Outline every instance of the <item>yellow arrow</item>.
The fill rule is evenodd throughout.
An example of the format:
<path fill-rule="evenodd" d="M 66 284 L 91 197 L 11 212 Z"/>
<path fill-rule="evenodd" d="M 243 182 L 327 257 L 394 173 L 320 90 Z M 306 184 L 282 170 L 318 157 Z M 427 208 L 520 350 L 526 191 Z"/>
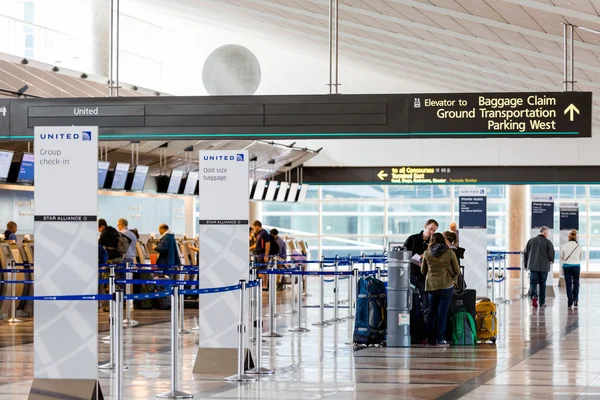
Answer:
<path fill-rule="evenodd" d="M 578 114 L 580 114 L 580 112 L 576 106 L 573 105 L 575 104 L 571 104 L 564 110 L 564 114 L 570 113 L 570 121 L 573 122 L 574 120 L 574 112 Z"/>
<path fill-rule="evenodd" d="M 381 170 L 377 175 L 378 178 L 383 181 L 387 176 L 388 178 L 388 174 L 383 170 Z"/>

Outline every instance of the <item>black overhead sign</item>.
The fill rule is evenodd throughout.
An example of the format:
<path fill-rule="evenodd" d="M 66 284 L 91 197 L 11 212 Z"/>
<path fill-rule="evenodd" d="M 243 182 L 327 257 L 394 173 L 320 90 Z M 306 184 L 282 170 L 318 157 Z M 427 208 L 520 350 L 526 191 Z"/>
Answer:
<path fill-rule="evenodd" d="M 353 184 L 430 185 L 498 184 L 575 183 L 585 184 L 590 183 L 600 183 L 600 166 L 454 166 L 399 166 L 395 167 L 304 167 L 302 174 L 303 182 L 311 184 Z"/>
<path fill-rule="evenodd" d="M 343 95 L 243 96 L 100 98 L 17 99 L 0 100 L 0 140 L 32 140 L 34 126 L 98 126 L 101 140 L 250 139 L 356 138 L 503 137 L 591 137 L 591 93 L 559 92 L 532 94 L 524 93 Z"/>

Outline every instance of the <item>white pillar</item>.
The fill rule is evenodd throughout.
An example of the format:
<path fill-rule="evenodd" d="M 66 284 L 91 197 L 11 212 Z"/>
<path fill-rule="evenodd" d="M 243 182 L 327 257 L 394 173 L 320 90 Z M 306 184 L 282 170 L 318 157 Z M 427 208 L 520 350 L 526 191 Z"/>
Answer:
<path fill-rule="evenodd" d="M 110 31 L 110 9 L 111 0 L 91 0 L 90 4 L 91 22 L 91 40 L 88 48 L 91 68 L 90 73 L 104 77 L 108 77 L 109 73 Z"/>
<path fill-rule="evenodd" d="M 262 222 L 262 202 L 256 202 L 253 201 L 249 202 L 249 212 L 250 218 L 249 220 L 250 224 L 257 220 Z"/>

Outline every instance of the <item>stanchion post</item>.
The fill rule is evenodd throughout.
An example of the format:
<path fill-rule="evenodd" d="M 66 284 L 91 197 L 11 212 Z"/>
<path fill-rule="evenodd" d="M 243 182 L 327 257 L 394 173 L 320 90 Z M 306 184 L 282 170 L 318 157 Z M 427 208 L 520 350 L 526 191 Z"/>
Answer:
<path fill-rule="evenodd" d="M 123 321 L 123 326 L 134 326 L 139 324 L 138 321 L 131 319 L 131 309 L 132 301 L 130 300 L 125 301 L 126 313 L 126 317 Z M 128 260 L 125 265 L 126 270 L 128 271 L 125 276 L 127 280 L 133 279 L 133 275 L 130 271 L 132 266 Z M 127 283 L 125 287 L 127 295 L 132 293 L 132 285 Z"/>
<path fill-rule="evenodd" d="M 319 326 L 323 327 L 331 324 L 325 320 L 324 309 L 325 311 L 324 291 L 325 287 L 324 283 L 324 257 L 320 264 L 320 270 L 321 274 L 320 279 L 320 321 L 316 323 L 313 323 L 313 326 Z"/>
<path fill-rule="evenodd" d="M 184 313 L 185 309 L 185 304 L 184 295 L 180 293 L 185 289 L 184 285 L 179 285 L 179 321 L 178 319 L 179 324 L 179 328 L 178 330 L 179 334 L 191 334 L 191 331 L 185 329 Z M 180 282 L 185 280 L 184 268 L 185 269 L 183 265 L 179 265 L 179 272 L 180 270 L 179 278 Z"/>
<path fill-rule="evenodd" d="M 115 367 L 116 370 L 115 395 L 116 400 L 123 400 L 123 375 L 124 365 L 123 342 L 123 331 L 124 329 L 123 324 L 115 323 Z M 114 305 L 116 316 L 115 321 L 123 321 L 123 302 L 124 300 L 123 291 L 120 289 L 115 291 L 114 300 L 110 300 L 116 304 Z"/>
<path fill-rule="evenodd" d="M 339 269 L 339 262 L 337 254 L 334 263 L 334 271 L 336 274 L 334 277 L 334 291 L 333 289 L 334 295 L 334 315 L 333 319 L 327 321 L 335 323 L 343 321 L 343 319 L 339 318 L 339 289 L 338 287 L 339 283 L 339 277 L 337 273 Z"/>
<path fill-rule="evenodd" d="M 493 255 L 492 257 L 492 298 L 492 302 L 495 303 L 495 275 L 496 263 L 496 259 Z"/>
<path fill-rule="evenodd" d="M 258 299 L 260 298 L 262 304 L 262 279 L 260 283 L 257 287 L 257 290 L 251 291 L 250 304 L 251 313 L 250 314 L 251 327 L 249 340 L 252 344 L 256 341 L 258 328 L 258 316 L 257 309 Z M 250 277 L 251 281 L 258 281 L 257 274 L 255 267 L 254 261 L 252 259 L 251 262 Z"/>
<path fill-rule="evenodd" d="M 109 301 L 109 334 L 108 338 L 103 338 L 103 340 L 108 339 L 109 343 L 110 353 L 109 363 L 104 364 L 98 367 L 101 369 L 107 369 L 109 370 L 115 368 L 115 362 L 114 358 L 115 352 L 115 344 L 116 342 L 114 337 L 115 335 L 116 324 L 115 307 L 114 301 Z M 109 294 L 115 296 L 115 269 L 114 265 L 111 265 L 109 271 Z"/>
<path fill-rule="evenodd" d="M 11 272 L 8 273 L 8 280 L 12 282 L 10 285 L 11 287 L 11 296 L 16 297 L 16 283 L 14 283 L 15 279 L 13 279 L 13 272 L 16 268 L 16 264 L 15 260 L 11 260 L 10 264 Z M 11 300 L 10 317 L 7 322 L 11 324 L 21 323 L 23 321 L 16 318 L 16 300 Z M 14 277 L 16 278 L 16 273 Z"/>
<path fill-rule="evenodd" d="M 356 306 L 356 300 L 353 300 L 349 305 L 349 314 L 350 314 L 348 319 L 351 319 L 352 323 L 349 329 L 348 336 L 349 336 L 346 345 L 354 345 L 353 334 L 354 336 L 354 324 L 355 320 L 354 318 Z M 353 274 L 350 279 L 353 283 L 353 286 L 352 290 L 355 294 L 357 290 L 358 281 L 359 277 L 359 271 L 357 267 L 352 270 Z M 351 297 L 354 299 L 354 296 Z"/>
<path fill-rule="evenodd" d="M 376 279 L 381 280 L 381 267 L 378 266 L 374 268 L 376 268 Z"/>
<path fill-rule="evenodd" d="M 240 304 L 238 330 L 238 370 L 236 375 L 226 378 L 225 381 L 236 382 L 252 382 L 257 380 L 256 378 L 246 375 L 245 374 L 245 336 L 246 327 L 245 322 L 245 302 L 246 280 L 240 280 L 240 284 L 241 288 L 240 293 Z"/>
<path fill-rule="evenodd" d="M 178 383 L 178 359 L 179 337 L 178 332 L 179 302 L 179 286 L 177 285 L 172 286 L 171 299 L 171 391 L 157 395 L 158 398 L 177 399 L 183 399 L 192 398 L 193 394 L 186 393 L 177 389 Z"/>
<path fill-rule="evenodd" d="M 298 310 L 297 323 L 297 327 L 289 330 L 289 332 L 297 333 L 310 332 L 310 330 L 302 326 L 302 312 L 303 306 L 302 297 L 303 288 L 302 275 L 302 271 L 299 271 L 297 277 L 298 275 L 298 287 L 297 304 Z"/>
<path fill-rule="evenodd" d="M 521 260 L 521 293 L 522 291 L 521 296 L 522 298 L 526 298 L 528 293 L 526 292 L 525 291 L 525 276 L 527 271 L 524 267 L 523 253 L 522 255 L 522 252 L 520 256 Z"/>
<path fill-rule="evenodd" d="M 275 292 L 276 294 L 275 274 L 276 272 L 275 265 L 273 265 L 268 272 L 270 273 L 268 277 L 269 281 L 269 332 L 263 336 L 265 337 L 274 338 L 282 337 L 283 335 L 276 333 L 276 327 L 275 318 L 279 316 L 276 313 L 276 299 Z"/>
<path fill-rule="evenodd" d="M 297 312 L 295 309 L 296 303 L 294 302 L 296 287 L 296 277 L 294 274 L 290 274 L 291 284 L 291 291 L 292 303 L 291 310 L 285 313 L 286 314 L 296 314 Z M 293 257 L 291 260 L 291 270 L 294 271 L 295 269 L 295 263 Z"/>
<path fill-rule="evenodd" d="M 256 291 L 258 292 L 257 300 L 254 312 L 256 316 L 256 320 L 254 322 L 254 326 L 257 332 L 256 339 L 256 346 L 255 367 L 247 372 L 248 374 L 265 375 L 269 375 L 274 373 L 274 371 L 266 368 L 262 368 L 262 333 L 263 327 L 262 304 L 262 278 L 257 278 L 258 284 L 256 287 Z"/>

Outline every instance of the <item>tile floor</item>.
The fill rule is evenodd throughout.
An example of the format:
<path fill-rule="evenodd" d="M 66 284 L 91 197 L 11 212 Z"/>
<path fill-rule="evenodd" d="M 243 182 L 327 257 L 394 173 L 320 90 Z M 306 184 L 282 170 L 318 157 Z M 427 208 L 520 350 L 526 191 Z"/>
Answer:
<path fill-rule="evenodd" d="M 559 291 L 557 297 L 549 300 L 547 309 L 532 309 L 526 300 L 499 307 L 500 334 L 497 345 L 441 349 L 421 346 L 408 349 L 390 348 L 372 348 L 355 351 L 347 344 L 352 323 L 347 321 L 323 328 L 307 325 L 311 331 L 303 334 L 288 334 L 288 329 L 294 325 L 295 317 L 287 315 L 276 321 L 283 338 L 267 339 L 263 351 L 263 364 L 276 370 L 276 374 L 251 384 L 235 384 L 224 382 L 221 376 L 193 375 L 192 368 L 197 350 L 197 334 L 183 335 L 180 356 L 180 388 L 201 399 L 352 399 L 356 400 L 409 399 L 600 399 L 600 296 L 600 281 L 589 281 L 583 283 L 579 309 L 567 310 L 564 292 Z M 125 331 L 125 359 L 129 368 L 124 374 L 125 399 L 150 399 L 170 388 L 170 336 L 168 311 L 140 311 L 133 314 L 143 325 Z M 31 385 L 33 368 L 32 321 L 26 321 L 16 327 L 0 322 L 0 399 L 26 400 Z M 99 379 L 106 398 L 111 399 L 113 374 L 99 371 Z M 196 309 L 186 309 L 186 327 L 197 326 Z M 290 295 L 287 291 L 279 300 L 279 313 L 290 310 Z M 99 342 L 100 362 L 108 361 L 108 345 Z M 318 309 L 304 309 L 308 322 L 318 321 Z M 101 329 L 106 327 L 106 314 L 100 313 Z M 309 305 L 318 300 L 316 296 L 308 298 Z M 326 315 L 331 318 L 333 310 L 326 310 Z M 342 309 L 339 314 L 346 315 L 347 309 Z"/>

